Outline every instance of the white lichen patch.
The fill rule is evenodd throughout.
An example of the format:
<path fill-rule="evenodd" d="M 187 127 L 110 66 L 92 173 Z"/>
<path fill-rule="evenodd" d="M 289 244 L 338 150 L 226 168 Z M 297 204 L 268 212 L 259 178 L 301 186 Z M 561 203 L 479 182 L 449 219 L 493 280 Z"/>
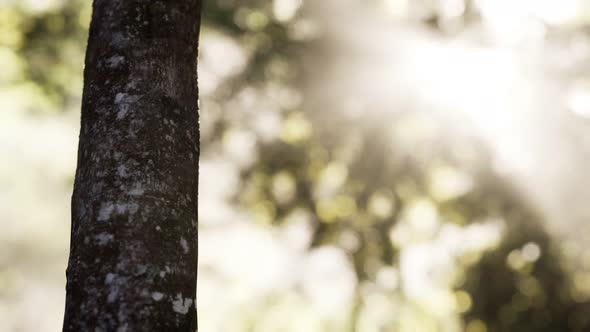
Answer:
<path fill-rule="evenodd" d="M 116 276 L 116 274 L 110 273 L 108 273 L 105 277 L 105 284 L 109 285 L 110 284 L 115 280 Z"/>
<path fill-rule="evenodd" d="M 115 68 L 119 66 L 125 62 L 125 60 L 124 56 L 116 55 L 109 57 L 105 62 L 107 67 L 111 68 Z"/>
<path fill-rule="evenodd" d="M 152 293 L 152 297 L 155 301 L 159 301 L 163 299 L 164 298 L 164 294 L 160 292 L 154 292 Z"/>
<path fill-rule="evenodd" d="M 113 287 L 115 288 L 112 288 L 107 297 L 107 301 L 108 303 L 112 303 L 117 299 L 118 295 L 118 287 Z"/>
<path fill-rule="evenodd" d="M 142 195 L 145 191 L 141 183 L 135 183 L 131 190 L 129 190 L 128 194 L 132 196 L 138 196 Z"/>
<path fill-rule="evenodd" d="M 148 269 L 148 266 L 143 264 L 138 264 L 137 268 L 136 269 L 136 275 L 141 275 L 146 273 Z"/>
<path fill-rule="evenodd" d="M 161 278 L 164 278 L 166 275 L 167 274 L 171 273 L 171 270 L 169 266 L 165 266 L 165 270 L 160 271 L 160 273 L 159 274 Z"/>
<path fill-rule="evenodd" d="M 113 303 L 117 298 L 119 294 L 120 289 L 120 285 L 124 282 L 125 282 L 125 278 L 121 278 L 116 274 L 112 273 L 108 273 L 105 277 L 105 285 L 108 285 L 108 288 L 109 292 L 107 296 L 107 302 L 109 303 Z"/>
<path fill-rule="evenodd" d="M 121 104 L 129 95 L 126 93 L 117 93 L 115 97 L 115 101 L 113 101 L 117 104 Z"/>
<path fill-rule="evenodd" d="M 114 239 L 114 236 L 111 234 L 104 232 L 101 233 L 95 236 L 95 240 L 96 240 L 98 245 L 102 246 L 108 243 Z"/>
<path fill-rule="evenodd" d="M 189 298 L 183 298 L 181 293 L 178 293 L 175 300 L 172 301 L 173 309 L 176 312 L 180 314 L 187 314 L 193 302 L 193 300 Z"/>
<path fill-rule="evenodd" d="M 128 111 L 128 106 L 126 105 L 121 107 L 117 114 L 117 119 L 119 120 L 123 119 L 126 115 Z"/>
<path fill-rule="evenodd" d="M 139 96 L 135 95 L 131 95 L 126 93 L 116 93 L 114 102 L 117 106 L 118 110 L 117 115 L 117 119 L 119 120 L 123 119 L 126 115 L 128 113 L 130 104 L 134 103 L 135 102 L 139 99 Z"/>
<path fill-rule="evenodd" d="M 99 221 L 105 221 L 109 219 L 115 207 L 112 203 L 110 203 L 106 202 L 108 203 L 103 203 L 99 211 L 99 213 L 97 219 Z"/>
<path fill-rule="evenodd" d="M 117 203 L 107 202 L 102 205 L 99 211 L 97 219 L 99 221 L 106 221 L 110 219 L 114 212 L 120 215 L 129 214 L 134 214 L 138 211 L 139 207 L 137 203 L 132 202 L 128 203 Z"/>
<path fill-rule="evenodd" d="M 186 254 L 190 251 L 189 250 L 188 243 L 184 237 L 181 237 L 180 242 L 180 244 L 185 255 Z"/>
<path fill-rule="evenodd" d="M 118 214 L 125 214 L 127 211 L 129 214 L 133 214 L 137 212 L 139 208 L 139 205 L 136 203 L 120 203 L 116 204 L 116 210 Z"/>
<path fill-rule="evenodd" d="M 117 168 L 117 174 L 119 177 L 123 177 L 123 178 L 128 176 L 128 170 L 126 166 L 124 165 L 119 165 Z"/>
<path fill-rule="evenodd" d="M 128 39 L 123 33 L 119 32 L 114 32 L 112 35 L 112 45 L 116 48 L 121 48 L 125 46 L 127 44 L 128 40 Z"/>
<path fill-rule="evenodd" d="M 136 88 L 137 86 L 137 82 L 135 80 L 131 80 L 130 82 L 126 84 L 126 89 L 131 90 Z"/>

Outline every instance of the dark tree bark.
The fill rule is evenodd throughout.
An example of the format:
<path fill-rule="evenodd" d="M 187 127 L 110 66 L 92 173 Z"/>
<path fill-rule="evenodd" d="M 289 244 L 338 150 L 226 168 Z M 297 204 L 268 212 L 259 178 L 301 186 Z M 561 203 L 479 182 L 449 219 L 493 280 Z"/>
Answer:
<path fill-rule="evenodd" d="M 198 119 L 197 56 L 201 0 L 94 0 L 84 72 L 84 85 L 77 169 L 72 200 L 71 248 L 67 274 L 67 290 L 64 325 L 64 331 L 196 331 L 197 214 L 199 139 Z"/>

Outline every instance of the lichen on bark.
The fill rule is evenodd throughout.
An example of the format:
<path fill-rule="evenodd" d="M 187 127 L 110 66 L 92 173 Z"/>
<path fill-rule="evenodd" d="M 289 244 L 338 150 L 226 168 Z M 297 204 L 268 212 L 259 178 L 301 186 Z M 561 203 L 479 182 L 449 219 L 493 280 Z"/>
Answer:
<path fill-rule="evenodd" d="M 84 71 L 84 85 L 77 168 L 72 199 L 72 218 L 69 262 L 67 272 L 67 288 L 63 331 L 196 331 L 197 214 L 199 139 L 197 99 L 197 57 L 201 0 L 94 0 Z"/>

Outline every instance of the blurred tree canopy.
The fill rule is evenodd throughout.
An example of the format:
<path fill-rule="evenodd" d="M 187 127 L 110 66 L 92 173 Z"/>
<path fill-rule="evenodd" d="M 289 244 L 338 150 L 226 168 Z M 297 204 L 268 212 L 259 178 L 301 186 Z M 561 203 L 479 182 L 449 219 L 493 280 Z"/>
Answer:
<path fill-rule="evenodd" d="M 222 324 L 226 331 L 460 331 L 475 332 L 516 331 L 590 331 L 590 275 L 576 266 L 577 252 L 548 233 L 542 214 L 512 184 L 510 178 L 499 173 L 487 148 L 470 130 L 448 129 L 448 122 L 464 123 L 464 117 L 449 119 L 415 109 L 400 110 L 375 120 L 358 120 L 340 116 L 338 102 L 323 104 L 308 102 L 305 83 L 310 79 L 307 54 L 330 43 L 313 14 L 313 5 L 299 0 L 205 0 L 200 70 L 203 159 L 226 159 L 240 176 L 226 200 L 233 207 L 247 214 L 249 222 L 268 229 L 283 229 L 301 221 L 312 232 L 309 241 L 302 240 L 304 251 L 330 247 L 342 251 L 354 270 L 352 303 L 339 314 L 299 329 L 288 324 L 307 306 L 293 299 L 291 292 L 308 294 L 299 286 L 269 293 L 264 304 L 243 311 L 235 324 Z M 4 70 L 0 78 L 0 106 L 33 114 L 78 112 L 82 86 L 83 53 L 91 9 L 89 1 L 77 0 L 30 1 L 0 1 L 0 62 Z M 439 34 L 441 39 L 455 38 L 486 19 L 482 1 L 373 1 L 372 5 L 381 10 L 389 9 L 412 24 Z M 587 30 L 588 18 L 578 17 L 559 26 L 545 10 L 538 20 L 550 34 L 576 34 Z M 205 211 L 200 221 L 203 229 L 214 228 L 227 221 Z M 205 327 L 209 310 L 202 303 L 201 320 Z M 206 259 L 201 268 L 206 272 L 212 268 Z M 293 312 L 283 317 L 282 305 Z M 207 187 L 200 194 L 208 196 Z"/>

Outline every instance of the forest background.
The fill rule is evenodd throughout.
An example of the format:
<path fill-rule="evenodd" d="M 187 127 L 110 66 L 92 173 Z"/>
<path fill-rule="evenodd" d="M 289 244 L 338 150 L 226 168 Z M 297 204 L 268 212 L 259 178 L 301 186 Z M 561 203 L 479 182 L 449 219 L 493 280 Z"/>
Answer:
<path fill-rule="evenodd" d="M 200 246 L 198 301 L 200 331 L 318 331 L 484 332 L 489 331 L 590 331 L 590 254 L 586 240 L 590 232 L 590 177 L 586 168 L 590 161 L 590 3 L 582 0 L 417 0 L 206 0 L 199 59 L 201 123 Z M 0 0 L 0 331 L 59 331 L 62 323 L 70 220 L 70 201 L 76 157 L 84 53 L 91 8 L 88 0 Z"/>

